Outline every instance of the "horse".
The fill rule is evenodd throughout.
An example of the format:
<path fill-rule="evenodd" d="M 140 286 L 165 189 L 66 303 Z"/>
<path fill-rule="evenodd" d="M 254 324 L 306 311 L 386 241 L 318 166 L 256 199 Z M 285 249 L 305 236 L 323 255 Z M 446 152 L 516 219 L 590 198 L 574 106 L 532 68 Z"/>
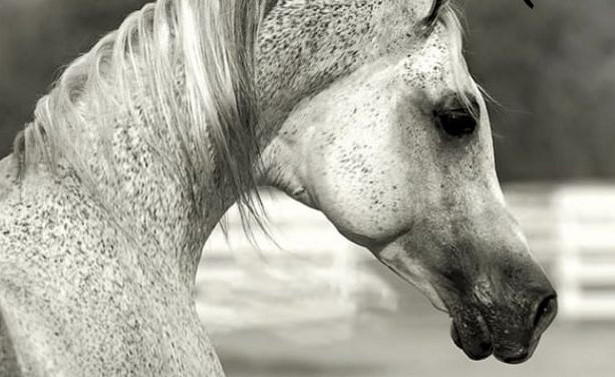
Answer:
<path fill-rule="evenodd" d="M 233 203 L 238 202 L 246 227 L 266 227 L 258 196 L 249 196 L 256 186 L 274 186 L 307 206 L 320 210 L 345 238 L 369 249 L 379 261 L 425 294 L 436 308 L 451 315 L 451 337 L 469 358 L 477 360 L 493 355 L 507 364 L 528 360 L 557 311 L 556 293 L 541 267 L 537 264 L 518 225 L 507 209 L 496 175 L 490 127 L 485 101 L 463 58 L 461 27 L 448 0 L 159 0 L 130 15 L 116 31 L 101 39 L 92 49 L 68 66 L 50 93 L 39 100 L 32 120 L 15 139 L 13 154 L 0 161 L 0 376 L 162 375 L 224 376 L 222 366 L 196 313 L 193 292 L 196 270 L 207 237 Z"/>

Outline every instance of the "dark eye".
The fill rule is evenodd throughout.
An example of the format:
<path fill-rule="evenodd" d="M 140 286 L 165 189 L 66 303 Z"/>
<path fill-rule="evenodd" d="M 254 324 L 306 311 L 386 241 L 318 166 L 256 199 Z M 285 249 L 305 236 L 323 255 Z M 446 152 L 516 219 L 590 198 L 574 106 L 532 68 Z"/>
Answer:
<path fill-rule="evenodd" d="M 480 109 L 479 110 L 478 102 L 474 96 L 470 95 L 466 96 L 465 102 L 456 94 L 451 94 L 444 97 L 436 106 L 434 110 L 434 117 L 437 124 L 446 134 L 456 137 L 461 137 L 472 134 L 477 127 Z"/>

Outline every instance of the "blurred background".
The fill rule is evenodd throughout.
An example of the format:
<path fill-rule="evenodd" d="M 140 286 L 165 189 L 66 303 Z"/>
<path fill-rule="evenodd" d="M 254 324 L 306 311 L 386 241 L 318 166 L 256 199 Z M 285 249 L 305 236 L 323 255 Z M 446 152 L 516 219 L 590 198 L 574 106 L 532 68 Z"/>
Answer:
<path fill-rule="evenodd" d="M 561 313 L 553 328 L 546 334 L 533 359 L 520 366 L 508 366 L 493 361 L 471 362 L 449 341 L 447 316 L 434 310 L 418 292 L 371 259 L 368 252 L 346 243 L 317 213 L 289 201 L 276 193 L 265 193 L 277 245 L 257 234 L 261 250 L 255 251 L 240 233 L 236 216 L 229 215 L 230 243 L 217 231 L 209 241 L 198 282 L 197 307 L 211 333 L 229 376 L 329 376 L 443 376 L 454 372 L 456 376 L 613 376 L 615 365 L 615 124 L 615 3 L 611 0 L 536 0 L 536 9 L 530 11 L 521 0 L 461 0 L 466 37 L 466 55 L 472 73 L 493 99 L 490 106 L 498 172 L 508 201 L 526 233 L 537 257 L 559 288 Z M 144 0 L 0 0 L 0 158 L 9 154 L 13 136 L 30 118 L 37 99 L 44 95 L 63 67 L 88 48 L 106 32 L 114 29 L 129 12 L 143 6 Z"/>

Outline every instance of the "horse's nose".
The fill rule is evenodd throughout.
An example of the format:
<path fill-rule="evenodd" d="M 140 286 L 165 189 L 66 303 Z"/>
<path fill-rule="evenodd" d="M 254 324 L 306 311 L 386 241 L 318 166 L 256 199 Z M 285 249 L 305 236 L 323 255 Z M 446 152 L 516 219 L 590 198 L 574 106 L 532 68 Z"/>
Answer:
<path fill-rule="evenodd" d="M 449 93 L 436 103 L 433 114 L 437 124 L 445 133 L 451 136 L 460 137 L 472 134 L 478 125 L 478 120 L 480 116 L 480 108 L 476 96 L 469 93 Z"/>
<path fill-rule="evenodd" d="M 539 301 L 534 312 L 534 319 L 533 324 L 535 337 L 540 336 L 553 321 L 557 313 L 557 299 L 554 290 L 545 297 Z"/>
<path fill-rule="evenodd" d="M 518 364 L 523 362 L 531 357 L 537 345 L 541 335 L 548 327 L 555 318 L 557 311 L 557 301 L 555 291 L 550 291 L 552 292 L 537 299 L 533 309 L 530 313 L 530 322 L 528 325 L 519 327 L 517 331 L 505 333 L 504 338 L 496 339 L 496 344 L 494 354 L 497 359 L 506 363 L 513 364 Z M 503 337 L 502 332 L 498 336 Z M 508 340 L 503 339 L 508 337 Z"/>

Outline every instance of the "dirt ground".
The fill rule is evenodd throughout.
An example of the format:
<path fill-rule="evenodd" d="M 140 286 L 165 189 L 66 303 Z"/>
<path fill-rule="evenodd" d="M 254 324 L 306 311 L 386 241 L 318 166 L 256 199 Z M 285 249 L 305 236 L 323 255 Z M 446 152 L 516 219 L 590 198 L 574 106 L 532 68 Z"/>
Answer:
<path fill-rule="evenodd" d="M 615 376 L 615 321 L 598 323 L 557 321 L 545 335 L 533 358 L 524 364 L 516 366 L 505 365 L 492 358 L 479 362 L 470 361 L 453 344 L 449 336 L 449 321 L 444 314 L 436 312 L 416 290 L 399 281 L 387 271 L 379 270 L 391 283 L 400 295 L 399 309 L 393 313 L 364 313 L 353 323 L 334 323 L 285 329 L 265 330 L 250 330 L 212 337 L 229 377 L 398 377 L 406 376 L 505 377 L 521 376 L 526 377 L 611 377 Z"/>

